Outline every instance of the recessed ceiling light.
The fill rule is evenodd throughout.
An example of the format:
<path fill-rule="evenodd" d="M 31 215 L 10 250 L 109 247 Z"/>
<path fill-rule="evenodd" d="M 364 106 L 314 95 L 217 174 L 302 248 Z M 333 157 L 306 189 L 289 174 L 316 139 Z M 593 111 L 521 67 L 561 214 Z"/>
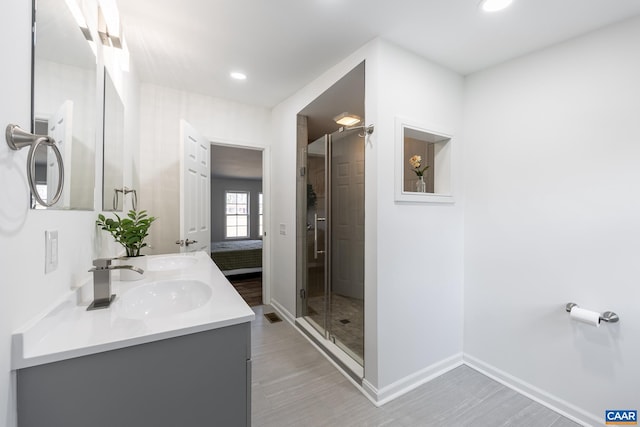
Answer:
<path fill-rule="evenodd" d="M 361 118 L 359 116 L 346 112 L 344 112 L 334 117 L 334 121 L 339 124 L 345 126 L 351 126 L 356 124 L 360 122 Z"/>
<path fill-rule="evenodd" d="M 231 78 L 238 80 L 246 80 L 247 76 L 243 73 L 239 72 L 231 72 L 230 74 Z"/>
<path fill-rule="evenodd" d="M 487 12 L 493 12 L 501 10 L 509 6 L 512 2 L 512 0 L 482 0 L 481 5 L 482 9 Z"/>

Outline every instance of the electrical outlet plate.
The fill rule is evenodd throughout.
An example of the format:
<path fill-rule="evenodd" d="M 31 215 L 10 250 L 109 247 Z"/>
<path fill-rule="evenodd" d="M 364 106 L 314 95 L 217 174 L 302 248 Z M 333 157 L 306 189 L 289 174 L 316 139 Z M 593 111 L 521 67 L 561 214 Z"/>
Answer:
<path fill-rule="evenodd" d="M 45 274 L 56 270 L 58 266 L 58 230 L 52 231 L 45 231 Z"/>

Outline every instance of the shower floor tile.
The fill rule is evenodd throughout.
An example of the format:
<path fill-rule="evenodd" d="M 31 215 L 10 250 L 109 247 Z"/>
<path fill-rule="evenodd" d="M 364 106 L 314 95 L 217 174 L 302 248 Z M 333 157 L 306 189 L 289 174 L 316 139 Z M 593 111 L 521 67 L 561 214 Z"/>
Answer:
<path fill-rule="evenodd" d="M 332 297 L 331 308 L 331 322 L 330 326 L 332 332 L 338 340 L 361 360 L 364 358 L 364 304 L 363 300 L 347 297 L 333 293 Z M 324 298 L 320 296 L 308 298 L 307 304 L 308 310 L 308 315 L 318 324 L 321 326 L 324 314 Z"/>

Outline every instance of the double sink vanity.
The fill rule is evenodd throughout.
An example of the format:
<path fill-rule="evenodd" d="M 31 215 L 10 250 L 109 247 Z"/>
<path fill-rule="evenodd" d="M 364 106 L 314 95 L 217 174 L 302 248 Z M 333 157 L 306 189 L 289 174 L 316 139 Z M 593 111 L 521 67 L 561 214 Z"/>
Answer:
<path fill-rule="evenodd" d="M 69 294 L 45 313 L 14 333 L 12 345 L 12 369 L 17 370 L 18 418 L 20 427 L 43 426 L 87 427 L 166 426 L 250 426 L 251 360 L 250 323 L 256 316 L 205 252 L 148 256 L 144 279 L 133 281 L 117 281 L 119 272 L 113 271 L 112 291 L 116 296 L 109 308 L 87 311 L 93 296 L 91 281 Z"/>

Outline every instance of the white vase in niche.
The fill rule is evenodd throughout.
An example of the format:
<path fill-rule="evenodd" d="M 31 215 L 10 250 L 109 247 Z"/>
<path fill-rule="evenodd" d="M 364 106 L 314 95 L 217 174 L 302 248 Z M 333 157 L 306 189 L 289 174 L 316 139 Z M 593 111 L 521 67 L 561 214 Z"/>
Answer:
<path fill-rule="evenodd" d="M 426 184 L 423 176 L 418 176 L 418 180 L 416 182 L 416 192 L 422 193 L 426 193 Z"/>
<path fill-rule="evenodd" d="M 118 265 L 123 266 L 130 265 L 137 268 L 142 269 L 143 271 L 147 269 L 147 257 L 143 255 L 135 257 L 122 257 L 118 259 Z M 122 268 L 118 270 L 120 273 L 120 281 L 131 281 L 140 280 L 144 278 L 144 273 L 142 274 L 130 269 Z"/>

